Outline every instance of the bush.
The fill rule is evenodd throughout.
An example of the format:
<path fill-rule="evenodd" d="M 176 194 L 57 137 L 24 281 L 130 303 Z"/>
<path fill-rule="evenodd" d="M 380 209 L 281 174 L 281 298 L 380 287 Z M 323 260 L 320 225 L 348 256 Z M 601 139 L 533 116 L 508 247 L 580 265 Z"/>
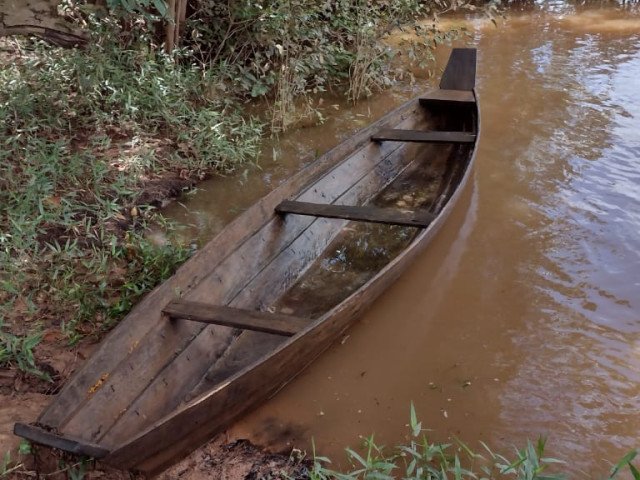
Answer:
<path fill-rule="evenodd" d="M 182 51 L 170 58 L 143 40 L 123 48 L 116 34 L 117 26 L 101 24 L 87 50 L 53 48 L 38 42 L 19 45 L 12 59 L 0 68 L 0 141 L 4 147 L 0 152 L 0 286 L 0 322 L 5 322 L 4 354 L 0 355 L 0 365 L 15 364 L 24 370 L 34 372 L 35 364 L 21 360 L 20 351 L 31 353 L 39 326 L 60 325 L 71 342 L 84 335 L 104 332 L 128 311 L 138 297 L 168 277 L 190 253 L 189 247 L 169 244 L 157 247 L 146 240 L 143 233 L 148 221 L 162 221 L 148 204 L 176 191 L 162 187 L 165 180 L 184 187 L 212 172 L 231 172 L 238 164 L 254 161 L 261 136 L 261 125 L 241 115 L 236 105 L 211 93 L 212 74 L 181 60 Z M 28 309 L 14 308 L 26 304 Z"/>

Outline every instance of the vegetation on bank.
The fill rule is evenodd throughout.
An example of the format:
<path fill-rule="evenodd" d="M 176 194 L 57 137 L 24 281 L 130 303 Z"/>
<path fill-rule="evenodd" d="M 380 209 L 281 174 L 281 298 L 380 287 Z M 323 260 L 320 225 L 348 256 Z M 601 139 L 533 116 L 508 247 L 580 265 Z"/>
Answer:
<path fill-rule="evenodd" d="M 0 321 L 3 327 L 0 363 L 15 363 L 22 370 L 41 374 L 32 352 L 42 333 L 58 329 L 72 344 L 83 335 L 100 333 L 109 328 L 132 307 L 137 298 L 168 276 L 190 254 L 187 247 L 172 244 L 154 245 L 143 236 L 147 222 L 160 220 L 153 210 L 164 197 L 177 193 L 211 171 L 230 172 L 235 163 L 255 158 L 261 126 L 242 118 L 236 111 L 201 95 L 205 78 L 197 69 L 180 67 L 171 59 L 150 51 L 144 58 L 138 50 L 120 48 L 108 35 L 102 33 L 88 49 L 66 51 L 37 44 L 24 47 L 31 50 L 17 53 L 0 71 L 0 118 L 4 126 L 0 133 L 0 204 L 4 207 L 0 223 Z"/>
<path fill-rule="evenodd" d="M 511 455 L 501 455 L 480 441 L 482 452 L 474 451 L 460 440 L 447 444 L 430 441 L 416 414 L 412 404 L 409 440 L 404 444 L 394 447 L 391 451 L 375 443 L 372 435 L 364 441 L 364 450 L 345 449 L 351 468 L 341 471 L 330 469 L 331 462 L 328 458 L 315 455 L 310 460 L 300 451 L 294 449 L 288 459 L 280 454 L 275 462 L 272 454 L 267 462 L 248 456 L 243 461 L 255 464 L 251 471 L 261 471 L 260 478 L 276 478 L 294 480 L 408 480 L 495 480 L 502 479 L 525 480 L 561 480 L 573 477 L 565 472 L 571 460 L 565 462 L 545 455 L 546 439 L 541 437 L 535 442 L 528 441 L 524 447 L 516 449 Z M 0 463 L 0 479 L 16 472 L 32 476 L 30 456 L 34 453 L 29 443 L 23 440 L 15 461 L 8 452 Z M 100 466 L 86 458 L 60 457 L 56 473 L 64 473 L 69 478 L 81 479 Z M 614 480 L 622 477 L 640 480 L 640 471 L 633 463 L 639 453 L 632 449 L 611 467 L 605 480 Z M 230 450 L 247 448 L 248 441 L 241 441 L 229 446 Z M 250 445 L 259 456 L 264 457 L 263 453 Z M 588 473 L 586 478 L 596 478 Z M 103 471 L 101 476 L 110 476 Z M 263 468 L 254 468 L 259 464 Z"/>
<path fill-rule="evenodd" d="M 158 246 L 144 236 L 150 222 L 164 222 L 157 209 L 167 197 L 175 196 L 209 174 L 231 172 L 240 164 L 255 161 L 263 133 L 283 130 L 293 123 L 301 111 L 317 113 L 310 95 L 325 91 L 347 95 L 354 101 L 392 83 L 399 72 L 392 69 L 393 50 L 379 40 L 401 23 L 417 30 L 418 40 L 404 50 L 418 61 L 428 61 L 433 47 L 457 33 L 440 33 L 435 26 L 426 28 L 412 21 L 448 7 L 435 1 L 294 0 L 245 2 L 202 0 L 191 2 L 180 44 L 169 54 L 165 53 L 157 24 L 172 21 L 161 17 L 163 1 L 109 0 L 106 9 L 88 3 L 64 0 L 61 7 L 62 13 L 91 33 L 83 48 L 60 49 L 36 40 L 4 40 L 0 46 L 0 145 L 0 367 L 12 367 L 45 379 L 55 374 L 40 351 L 43 342 L 61 348 L 89 336 L 97 339 L 127 313 L 139 297 L 169 276 L 191 253 L 190 247 L 168 242 Z M 269 116 L 257 120 L 244 115 L 246 103 L 257 98 L 269 106 Z"/>

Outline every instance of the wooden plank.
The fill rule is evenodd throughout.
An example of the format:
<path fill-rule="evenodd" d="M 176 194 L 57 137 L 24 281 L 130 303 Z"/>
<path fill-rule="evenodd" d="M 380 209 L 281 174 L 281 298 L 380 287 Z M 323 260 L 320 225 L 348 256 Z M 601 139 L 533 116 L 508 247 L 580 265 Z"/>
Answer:
<path fill-rule="evenodd" d="M 437 90 L 434 90 L 426 94 L 419 98 L 419 102 L 424 105 L 436 102 L 465 104 L 466 103 L 475 103 L 475 97 L 473 91 L 469 90 L 456 90 L 441 89 Z"/>
<path fill-rule="evenodd" d="M 476 62 L 477 52 L 475 48 L 454 48 L 451 53 L 440 83 L 440 89 L 459 90 L 473 90 L 475 87 L 476 73 Z"/>
<path fill-rule="evenodd" d="M 385 141 L 415 142 L 418 143 L 474 143 L 476 135 L 471 133 L 465 132 L 433 131 L 405 130 L 399 129 L 382 129 L 371 137 L 372 141 L 380 142 Z"/>
<path fill-rule="evenodd" d="M 432 222 L 435 216 L 427 211 L 405 211 L 394 208 L 383 208 L 372 206 L 358 206 L 327 204 L 322 204 L 285 200 L 275 207 L 276 212 L 330 218 L 334 218 L 385 224 L 418 227 L 426 227 Z"/>
<path fill-rule="evenodd" d="M 35 443 L 63 450 L 78 455 L 88 456 L 96 459 L 105 457 L 110 453 L 109 450 L 98 445 L 75 439 L 59 435 L 35 426 L 17 422 L 14 426 L 14 434 L 24 438 Z"/>
<path fill-rule="evenodd" d="M 164 313 L 175 319 L 183 319 L 267 333 L 286 336 L 294 336 L 309 322 L 302 318 L 281 314 L 249 310 L 217 305 L 213 305 L 201 302 L 179 301 L 173 301 L 163 308 Z"/>

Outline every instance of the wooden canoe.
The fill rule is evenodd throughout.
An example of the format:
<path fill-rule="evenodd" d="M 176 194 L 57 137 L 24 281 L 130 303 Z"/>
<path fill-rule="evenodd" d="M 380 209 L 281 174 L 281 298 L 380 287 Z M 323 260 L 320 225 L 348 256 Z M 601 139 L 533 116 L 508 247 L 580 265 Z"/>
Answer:
<path fill-rule="evenodd" d="M 454 48 L 438 89 L 408 102 L 327 153 L 244 212 L 180 268 L 174 276 L 146 296 L 106 338 L 93 356 L 69 381 L 33 425 L 15 424 L 15 433 L 34 442 L 97 458 L 117 467 L 153 473 L 159 471 L 209 439 L 235 419 L 278 391 L 345 331 L 361 313 L 423 250 L 448 216 L 469 177 L 474 159 L 480 126 L 475 84 L 476 50 Z"/>

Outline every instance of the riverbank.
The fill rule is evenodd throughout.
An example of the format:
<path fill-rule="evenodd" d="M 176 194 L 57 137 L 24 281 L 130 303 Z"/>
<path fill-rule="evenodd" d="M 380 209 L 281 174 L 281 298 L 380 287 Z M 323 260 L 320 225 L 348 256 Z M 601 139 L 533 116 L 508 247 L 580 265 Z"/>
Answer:
<path fill-rule="evenodd" d="M 365 12 L 341 10 L 336 4 L 328 12 L 317 7 L 304 13 L 311 19 L 329 16 L 333 22 L 330 30 L 296 32 L 300 38 L 319 38 L 315 45 L 292 41 L 291 13 L 280 9 L 270 14 L 288 14 L 277 18 L 255 11 L 238 36 L 222 39 L 229 51 L 222 49 L 205 65 L 202 40 L 167 56 L 154 42 L 146 19 L 132 29 L 128 23 L 90 17 L 91 39 L 84 49 L 58 49 L 36 41 L 3 40 L 0 46 L 0 114 L 4 127 L 0 132 L 3 149 L 0 155 L 0 285 L 0 396 L 5 404 L 0 439 L 0 450 L 8 453 L 5 469 L 17 461 L 24 476 L 50 462 L 30 459 L 30 447 L 10 434 L 14 421 L 31 422 L 104 337 L 144 294 L 167 278 L 197 247 L 172 239 L 172 228 L 161 215 L 160 209 L 211 175 L 228 175 L 255 163 L 265 131 L 280 132 L 300 121 L 321 122 L 323 115 L 309 95 L 336 87 L 352 101 L 392 84 L 396 74 L 388 63 L 394 52 L 379 41 L 389 20 L 408 20 L 429 10 L 410 6 L 396 12 L 376 4 Z M 259 120 L 248 116 L 245 111 L 258 100 L 268 106 Z M 160 225 L 167 233 L 159 242 L 145 235 L 150 225 Z M 247 45 L 251 53 L 231 65 L 226 61 Z M 375 14 L 366 25 L 358 20 L 364 13 Z M 433 46 L 456 33 L 432 41 Z M 59 460 L 60 455 L 44 455 Z"/>

